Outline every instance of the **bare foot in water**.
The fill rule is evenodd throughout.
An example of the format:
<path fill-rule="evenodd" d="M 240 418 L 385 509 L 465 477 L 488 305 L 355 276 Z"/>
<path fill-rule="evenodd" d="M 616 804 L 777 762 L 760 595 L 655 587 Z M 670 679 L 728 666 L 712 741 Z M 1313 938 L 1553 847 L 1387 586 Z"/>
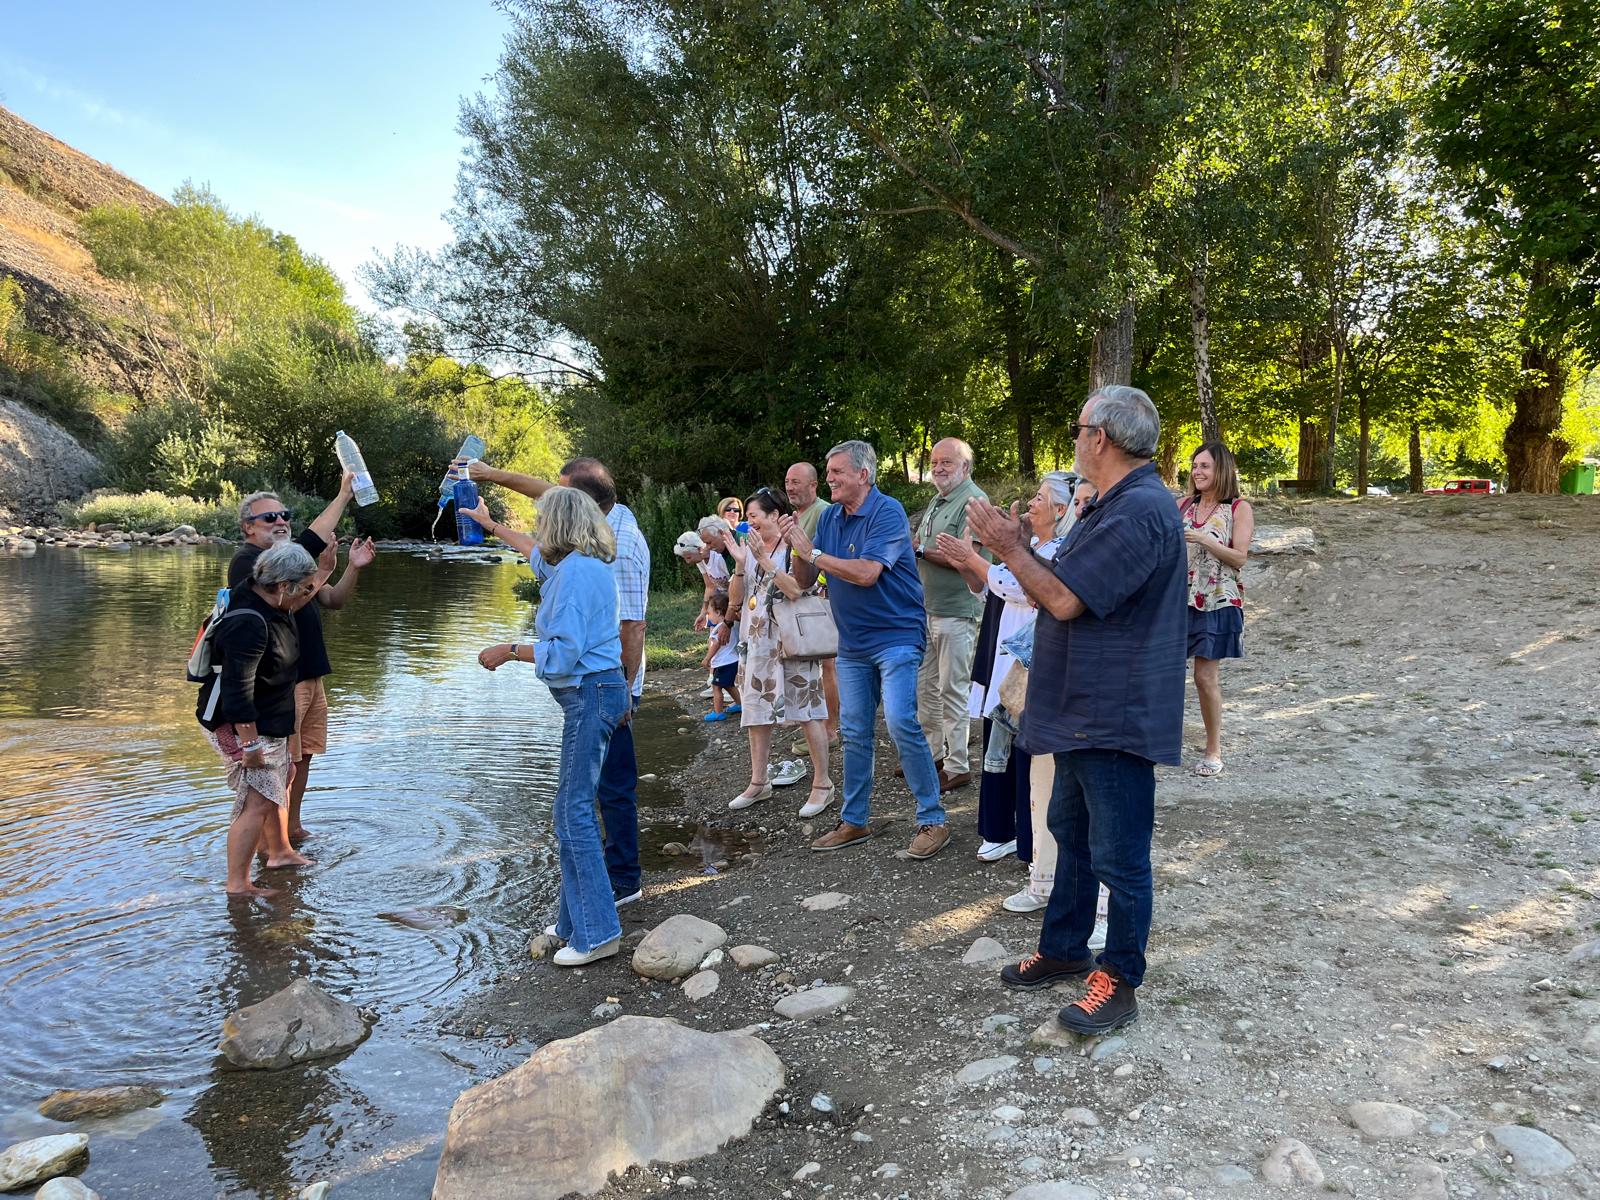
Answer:
<path fill-rule="evenodd" d="M 235 890 L 229 889 L 226 893 L 228 897 L 242 899 L 271 897 L 278 895 L 278 889 L 268 888 L 253 884 L 247 884 L 243 890 Z"/>
<path fill-rule="evenodd" d="M 291 851 L 285 854 L 276 856 L 268 856 L 265 861 L 265 867 L 270 868 L 295 867 L 314 865 L 315 861 L 295 852 Z"/>
<path fill-rule="evenodd" d="M 288 835 L 291 843 L 297 846 L 312 835 L 304 826 L 300 826 L 290 829 Z"/>

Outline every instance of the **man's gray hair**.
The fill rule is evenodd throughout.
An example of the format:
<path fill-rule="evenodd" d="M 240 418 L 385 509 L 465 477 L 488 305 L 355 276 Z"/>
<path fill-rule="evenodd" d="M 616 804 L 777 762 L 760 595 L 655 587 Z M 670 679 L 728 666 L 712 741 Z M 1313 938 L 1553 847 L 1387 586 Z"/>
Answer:
<path fill-rule="evenodd" d="M 1093 404 L 1091 423 L 1102 429 L 1111 443 L 1131 457 L 1146 460 L 1154 458 L 1160 436 L 1160 419 L 1156 408 L 1148 395 L 1142 390 L 1128 385 L 1109 385 L 1096 390 L 1088 398 Z"/>
<path fill-rule="evenodd" d="M 720 516 L 713 515 L 702 518 L 697 525 L 697 532 L 703 535 L 706 531 L 711 530 L 726 536 L 731 536 L 733 531 L 731 526 L 727 520 Z"/>
<path fill-rule="evenodd" d="M 849 440 L 836 445 L 827 452 L 826 458 L 830 459 L 837 455 L 846 455 L 853 470 L 867 470 L 869 486 L 875 484 L 877 472 L 877 456 L 873 446 L 861 440 Z"/>
<path fill-rule="evenodd" d="M 255 583 L 264 587 L 286 582 L 298 582 L 315 573 L 317 569 L 316 560 L 305 547 L 295 542 L 283 542 L 263 552 L 256 560 L 252 573 Z"/>
<path fill-rule="evenodd" d="M 242 498 L 239 504 L 238 515 L 240 525 L 243 526 L 246 522 L 246 518 L 251 515 L 250 510 L 254 503 L 261 500 L 268 499 L 276 501 L 280 506 L 284 505 L 282 499 L 275 491 L 257 491 Z"/>

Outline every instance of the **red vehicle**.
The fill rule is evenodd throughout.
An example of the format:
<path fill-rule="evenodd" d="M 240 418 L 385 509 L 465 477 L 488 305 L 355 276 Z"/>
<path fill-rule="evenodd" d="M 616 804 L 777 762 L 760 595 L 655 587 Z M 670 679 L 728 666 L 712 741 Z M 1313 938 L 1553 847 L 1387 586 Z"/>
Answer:
<path fill-rule="evenodd" d="M 1457 478 L 1448 481 L 1443 488 L 1426 489 L 1425 495 L 1488 495 L 1495 494 L 1497 490 L 1492 480 L 1484 479 Z"/>

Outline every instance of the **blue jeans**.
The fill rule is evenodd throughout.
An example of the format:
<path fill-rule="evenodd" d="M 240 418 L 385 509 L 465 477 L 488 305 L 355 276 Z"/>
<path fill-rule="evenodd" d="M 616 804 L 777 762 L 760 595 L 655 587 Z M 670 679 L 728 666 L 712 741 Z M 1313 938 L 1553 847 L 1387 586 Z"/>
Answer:
<path fill-rule="evenodd" d="M 586 675 L 577 686 L 551 689 L 551 694 L 564 711 L 559 778 L 553 808 L 553 822 L 558 842 L 561 878 L 556 933 L 574 949 L 585 952 L 620 936 L 621 928 L 606 867 L 595 797 L 609 743 L 631 702 L 628 685 L 619 669 Z"/>
<path fill-rule="evenodd" d="M 1076 961 L 1089 957 L 1087 943 L 1095 923 L 1099 884 L 1110 890 L 1107 942 L 1097 961 L 1115 968 L 1125 982 L 1136 988 L 1144 977 L 1153 901 L 1153 881 L 1150 854 L 1153 825 L 1155 781 L 1153 762 L 1121 751 L 1099 749 L 1055 753 L 1056 775 L 1047 821 L 1059 849 L 1054 884 L 1043 919 L 1039 950 L 1048 957 Z"/>
<path fill-rule="evenodd" d="M 611 738 L 602 767 L 597 793 L 604 840 L 604 855 L 611 888 L 616 897 L 630 895 L 641 888 L 641 875 L 638 835 L 637 792 L 638 774 L 631 723 L 617 727 Z"/>
<path fill-rule="evenodd" d="M 837 662 L 844 772 L 844 802 L 840 818 L 851 825 L 866 826 L 870 820 L 874 757 L 874 737 L 880 698 L 888 731 L 898 750 L 907 784 L 917 802 L 917 825 L 943 825 L 945 821 L 935 763 L 918 720 L 916 698 L 918 675 L 923 653 L 914 646 L 895 646 L 869 656 L 838 655 Z"/>

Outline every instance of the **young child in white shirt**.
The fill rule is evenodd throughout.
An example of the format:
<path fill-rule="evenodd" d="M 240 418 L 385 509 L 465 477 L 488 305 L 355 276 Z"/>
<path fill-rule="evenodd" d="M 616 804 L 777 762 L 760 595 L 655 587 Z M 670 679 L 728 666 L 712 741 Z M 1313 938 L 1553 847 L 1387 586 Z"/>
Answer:
<path fill-rule="evenodd" d="M 705 722 L 718 722 L 742 711 L 736 681 L 739 662 L 738 651 L 739 621 L 730 617 L 727 592 L 715 592 L 708 601 L 709 615 L 716 619 L 708 632 L 708 648 L 701 666 L 711 672 L 712 712 L 704 715 Z M 732 703 L 724 707 L 724 693 L 732 698 Z"/>

